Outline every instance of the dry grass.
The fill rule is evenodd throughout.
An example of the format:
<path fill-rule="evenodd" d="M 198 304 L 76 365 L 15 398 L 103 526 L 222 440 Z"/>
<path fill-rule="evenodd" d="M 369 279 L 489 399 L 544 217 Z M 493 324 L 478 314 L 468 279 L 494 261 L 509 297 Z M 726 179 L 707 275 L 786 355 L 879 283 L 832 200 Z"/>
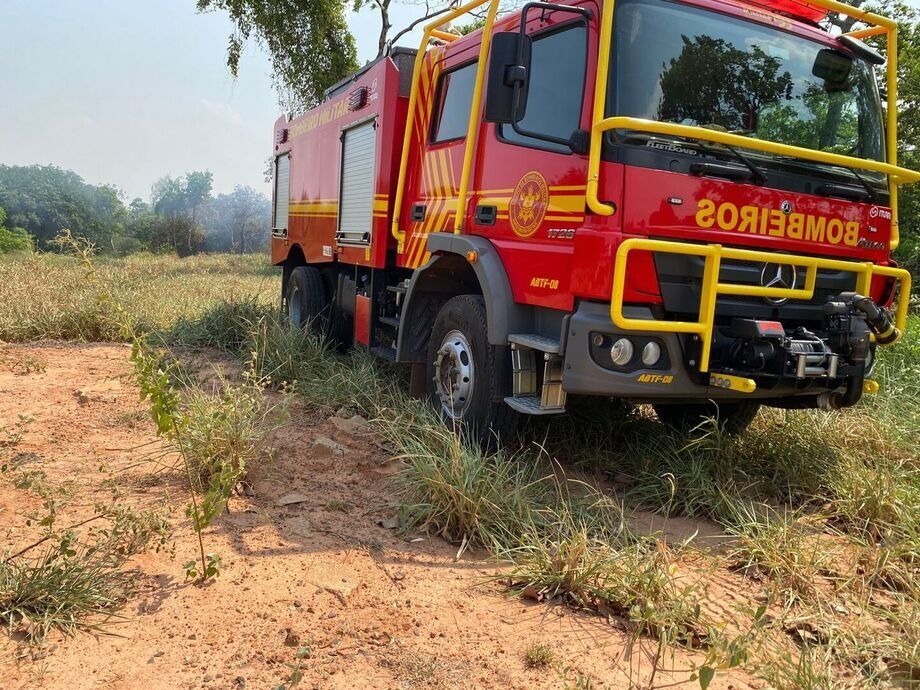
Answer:
<path fill-rule="evenodd" d="M 229 255 L 199 256 L 183 259 L 167 256 L 141 254 L 123 258 L 96 258 L 96 268 L 136 323 L 144 330 L 169 329 L 182 319 L 194 319 L 221 300 L 255 299 L 266 304 L 276 304 L 281 274 L 272 267 L 264 255 Z M 100 286 L 87 278 L 84 270 L 77 259 L 53 254 L 0 255 L 0 340 L 19 341 L 46 339 L 65 339 L 90 341 L 122 339 L 119 326 L 113 318 L 112 305 L 102 299 Z"/>
<path fill-rule="evenodd" d="M 340 356 L 312 338 L 286 330 L 272 317 L 279 278 L 261 257 L 134 258 L 100 261 L 100 268 L 140 325 L 159 331 L 168 342 L 226 348 L 251 363 L 256 375 L 293 388 L 317 412 L 331 412 L 344 404 L 374 419 L 381 436 L 404 461 L 399 486 L 405 524 L 439 534 L 461 546 L 481 543 L 512 564 L 512 581 L 518 591 L 613 614 L 664 644 L 708 645 L 713 668 L 737 665 L 752 655 L 750 666 L 776 687 L 862 687 L 904 682 L 920 674 L 920 456 L 920 319 L 912 317 L 908 336 L 892 350 L 882 352 L 874 377 L 883 392 L 844 412 L 764 410 L 741 438 L 727 438 L 714 426 L 692 440 L 665 430 L 647 410 L 613 406 L 599 414 L 532 423 L 524 445 L 488 454 L 446 431 L 425 407 L 407 399 L 397 375 L 362 355 Z M 728 560 L 765 585 L 783 606 L 766 617 L 750 615 L 752 633 L 726 642 L 713 633 L 725 621 L 705 621 L 697 606 L 698 590 L 676 575 L 674 552 L 653 539 L 637 540 L 628 533 L 625 506 L 715 520 L 736 538 Z M 39 256 L 0 259 L 0 339 L 15 340 L 49 337 L 94 339 L 114 337 L 106 305 L 83 280 L 82 269 L 70 258 Z M 564 478 L 549 457 L 571 465 L 600 467 L 626 481 L 626 489 L 615 499 Z M 402 666 L 414 683 L 439 674 L 435 663 Z M 808 620 L 807 641 L 801 640 L 802 620 Z M 547 452 L 527 444 L 536 437 Z"/>

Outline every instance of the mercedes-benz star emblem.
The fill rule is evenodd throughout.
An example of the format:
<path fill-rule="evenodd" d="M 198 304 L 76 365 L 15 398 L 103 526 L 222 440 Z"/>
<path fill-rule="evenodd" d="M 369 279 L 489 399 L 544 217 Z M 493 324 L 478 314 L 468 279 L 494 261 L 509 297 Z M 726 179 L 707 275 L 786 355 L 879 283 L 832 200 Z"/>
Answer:
<path fill-rule="evenodd" d="M 786 215 L 790 215 L 793 209 L 792 201 L 785 200 L 781 202 L 780 208 L 782 212 Z"/>
<path fill-rule="evenodd" d="M 793 265 L 787 264 L 765 263 L 762 270 L 760 281 L 762 286 L 768 288 L 780 288 L 795 289 L 797 280 L 797 268 Z M 773 305 L 781 305 L 788 301 L 788 298 L 779 298 L 763 297 L 766 302 Z"/>

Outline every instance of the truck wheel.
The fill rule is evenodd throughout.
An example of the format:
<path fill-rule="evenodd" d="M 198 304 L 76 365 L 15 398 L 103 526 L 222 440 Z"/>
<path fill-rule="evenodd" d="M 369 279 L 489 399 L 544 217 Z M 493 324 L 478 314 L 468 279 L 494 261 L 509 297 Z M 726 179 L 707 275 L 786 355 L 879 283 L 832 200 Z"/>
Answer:
<path fill-rule="evenodd" d="M 740 402 L 717 404 L 713 402 L 694 404 L 660 404 L 652 405 L 660 421 L 682 433 L 689 433 L 706 419 L 712 417 L 716 417 L 722 429 L 730 435 L 738 435 L 744 432 L 756 415 L 761 405 L 754 401 L 744 401 Z"/>
<path fill-rule="evenodd" d="M 490 448 L 513 437 L 518 421 L 518 414 L 503 402 L 503 398 L 510 393 L 510 356 L 508 348 L 489 345 L 488 341 L 486 313 L 483 298 L 477 295 L 462 295 L 450 299 L 440 310 L 436 318 L 428 348 L 427 381 L 429 400 L 442 416 L 448 426 L 467 433 L 485 448 Z"/>
<path fill-rule="evenodd" d="M 320 273 L 316 268 L 308 266 L 300 266 L 293 269 L 288 280 L 286 299 L 288 321 L 293 328 L 298 329 L 305 328 L 320 333 L 324 333 L 327 304 L 326 293 Z"/>

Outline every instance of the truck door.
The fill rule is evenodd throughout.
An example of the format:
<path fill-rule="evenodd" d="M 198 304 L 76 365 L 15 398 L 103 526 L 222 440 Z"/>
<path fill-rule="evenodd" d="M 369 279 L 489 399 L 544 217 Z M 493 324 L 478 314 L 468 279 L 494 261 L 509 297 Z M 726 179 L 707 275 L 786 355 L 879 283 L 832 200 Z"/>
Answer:
<path fill-rule="evenodd" d="M 416 130 L 410 155 L 412 165 L 408 179 L 406 197 L 408 217 L 404 216 L 404 225 L 408 230 L 402 265 L 413 269 L 425 263 L 430 255 L 426 248 L 427 236 L 433 232 L 453 231 L 472 100 L 477 71 L 478 45 L 473 45 L 448 53 L 443 47 L 429 50 L 419 87 L 419 106 L 416 118 Z"/>
<path fill-rule="evenodd" d="M 574 304 L 570 287 L 574 232 L 584 221 L 588 157 L 567 146 L 539 139 L 540 134 L 567 140 L 577 129 L 590 129 L 590 104 L 584 103 L 588 85 L 588 54 L 594 54 L 595 18 L 589 21 L 572 13 L 531 10 L 527 26 L 533 44 L 526 113 L 519 125 L 484 123 L 480 135 L 479 153 L 470 208 L 469 233 L 488 236 L 496 246 L 507 269 L 516 301 L 570 310 Z M 578 4 L 592 10 L 592 17 L 600 15 L 595 2 Z"/>

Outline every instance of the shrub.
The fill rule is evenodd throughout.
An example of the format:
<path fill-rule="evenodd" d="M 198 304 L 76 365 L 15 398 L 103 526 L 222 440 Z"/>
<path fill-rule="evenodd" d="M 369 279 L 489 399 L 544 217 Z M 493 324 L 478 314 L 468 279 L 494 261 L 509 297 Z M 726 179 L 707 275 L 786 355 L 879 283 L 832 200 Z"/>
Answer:
<path fill-rule="evenodd" d="M 23 229 L 19 228 L 8 229 L 4 227 L 0 226 L 0 254 L 5 254 L 15 252 L 27 252 L 32 251 L 34 247 L 31 235 Z"/>

